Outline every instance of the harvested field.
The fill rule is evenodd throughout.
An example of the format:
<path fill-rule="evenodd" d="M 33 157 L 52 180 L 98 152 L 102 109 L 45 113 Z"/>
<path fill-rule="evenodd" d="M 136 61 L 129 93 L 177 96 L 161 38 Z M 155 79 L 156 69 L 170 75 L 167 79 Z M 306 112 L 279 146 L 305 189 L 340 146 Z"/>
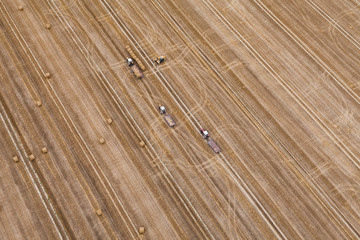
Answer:
<path fill-rule="evenodd" d="M 360 239 L 360 10 L 358 0 L 290 0 L 286 1 L 274 0 L 219 1 L 209 0 L 159 0 L 137 1 L 99 0 L 78 1 L 60 0 L 0 0 L 0 133 L 0 182 L 0 239 Z M 153 61 L 157 56 L 166 56 L 167 60 L 159 65 Z M 135 71 L 141 71 L 144 77 L 135 78 Z M 159 112 L 159 105 L 166 106 L 166 112 Z M 132 63 L 126 62 L 129 57 L 134 58 Z"/>

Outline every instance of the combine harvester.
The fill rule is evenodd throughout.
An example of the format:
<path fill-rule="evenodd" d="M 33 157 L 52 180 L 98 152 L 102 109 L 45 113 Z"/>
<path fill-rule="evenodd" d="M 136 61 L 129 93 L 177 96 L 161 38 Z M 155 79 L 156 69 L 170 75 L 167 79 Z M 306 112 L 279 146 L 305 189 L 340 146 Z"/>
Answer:
<path fill-rule="evenodd" d="M 175 126 L 175 123 L 172 118 L 169 114 L 166 114 L 166 110 L 165 106 L 161 105 L 160 104 L 158 108 L 161 115 L 164 115 L 164 118 L 167 123 L 169 127 L 171 127 Z"/>
<path fill-rule="evenodd" d="M 137 66 L 132 58 L 127 58 L 127 62 L 129 67 L 130 67 L 131 70 L 134 74 L 137 79 L 140 79 L 144 77 L 139 67 Z"/>
<path fill-rule="evenodd" d="M 161 56 L 157 57 L 155 60 L 154 58 L 154 62 L 158 64 L 159 65 L 167 60 L 166 56 Z"/>
<path fill-rule="evenodd" d="M 200 129 L 200 132 L 202 136 L 205 140 L 207 140 L 208 145 L 210 146 L 215 153 L 219 153 L 220 151 L 220 149 L 218 145 L 211 139 L 210 138 L 208 131 L 204 129 Z"/>

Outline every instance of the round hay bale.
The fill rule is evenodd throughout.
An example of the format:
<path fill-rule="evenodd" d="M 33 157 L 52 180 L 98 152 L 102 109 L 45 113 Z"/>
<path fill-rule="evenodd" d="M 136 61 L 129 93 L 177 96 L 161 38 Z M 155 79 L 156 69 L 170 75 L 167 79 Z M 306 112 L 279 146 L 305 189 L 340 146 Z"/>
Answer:
<path fill-rule="evenodd" d="M 18 10 L 21 11 L 25 10 L 24 9 L 24 7 L 20 5 L 19 7 L 18 5 Z"/>
<path fill-rule="evenodd" d="M 46 74 L 45 72 L 45 77 L 48 78 L 52 77 L 51 76 L 51 73 L 47 72 Z"/>
<path fill-rule="evenodd" d="M 100 144 L 104 144 L 105 142 L 104 138 L 100 138 L 99 141 Z"/>
<path fill-rule="evenodd" d="M 143 227 L 139 227 L 139 232 L 140 234 L 144 234 L 145 232 L 145 228 Z"/>
<path fill-rule="evenodd" d="M 109 125 L 114 121 L 110 118 L 108 118 L 107 121 L 107 122 Z"/>
<path fill-rule="evenodd" d="M 17 156 L 15 156 L 14 155 L 13 160 L 15 163 L 19 162 L 19 160 Z"/>
<path fill-rule="evenodd" d="M 39 100 L 38 100 L 35 102 L 38 107 L 41 107 L 42 106 L 42 102 Z"/>
<path fill-rule="evenodd" d="M 32 161 L 36 160 L 35 159 L 35 157 L 32 153 L 30 156 L 29 154 L 29 159 Z"/>
<path fill-rule="evenodd" d="M 139 143 L 140 147 L 145 147 L 145 142 L 141 140 Z"/>
<path fill-rule="evenodd" d="M 45 147 L 44 146 L 41 150 L 42 153 L 44 154 L 48 152 L 47 148 Z"/>
<path fill-rule="evenodd" d="M 50 29 L 51 28 L 51 24 L 50 23 L 46 23 L 48 24 L 45 24 L 46 29 Z"/>
<path fill-rule="evenodd" d="M 97 215 L 100 216 L 102 215 L 102 213 L 101 209 L 97 209 L 96 212 Z"/>
<path fill-rule="evenodd" d="M 144 72 L 146 69 L 146 67 L 142 64 L 141 63 L 140 67 Z"/>

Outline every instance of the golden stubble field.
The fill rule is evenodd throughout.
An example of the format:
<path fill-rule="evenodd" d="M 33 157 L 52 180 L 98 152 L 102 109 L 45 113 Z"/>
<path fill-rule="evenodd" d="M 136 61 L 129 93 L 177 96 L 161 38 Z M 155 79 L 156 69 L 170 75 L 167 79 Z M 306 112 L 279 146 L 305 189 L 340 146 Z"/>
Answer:
<path fill-rule="evenodd" d="M 271 0 L 225 1 L 203 0 L 158 0 L 142 1 L 95 0 L 85 1 L 63 0 L 17 1 L 0 0 L 0 154 L 0 239 L 360 239 L 360 82 L 360 14 L 358 1 L 291 0 L 287 1 Z M 136 79 L 125 61 L 131 55 L 144 70 L 142 79 Z M 201 128 L 208 130 L 211 139 L 219 145 L 221 153 L 214 153 L 200 133 Z M 159 104 L 164 105 L 177 125 L 169 128 L 158 109 Z M 168 58 L 165 63 L 158 65 L 152 59 L 163 54 Z"/>

